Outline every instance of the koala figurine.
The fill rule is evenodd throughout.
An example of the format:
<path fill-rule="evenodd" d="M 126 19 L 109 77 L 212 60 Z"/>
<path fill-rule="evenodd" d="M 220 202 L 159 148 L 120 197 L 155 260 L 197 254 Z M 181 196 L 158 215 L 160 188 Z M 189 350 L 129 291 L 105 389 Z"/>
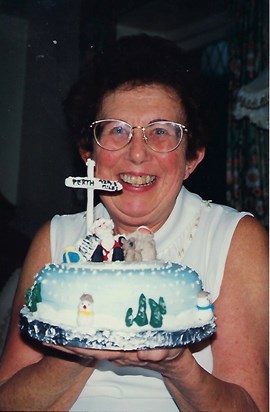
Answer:
<path fill-rule="evenodd" d="M 131 237 L 127 239 L 125 237 L 121 237 L 121 242 L 124 255 L 124 260 L 130 262 L 138 261 L 142 261 L 142 258 L 141 251 L 136 249 L 136 245 L 135 240 L 133 237 Z"/>
<path fill-rule="evenodd" d="M 157 258 L 156 252 L 156 248 L 154 238 L 152 233 L 145 233 L 138 230 L 126 237 L 128 239 L 132 238 L 135 242 L 136 246 L 136 250 L 140 250 L 141 251 L 142 259 L 143 261 L 147 261 L 154 260 Z"/>
<path fill-rule="evenodd" d="M 157 258 L 155 245 L 154 236 L 149 230 L 142 230 L 141 231 L 139 227 L 136 231 L 123 237 L 119 240 L 122 245 L 122 247 L 124 254 L 124 260 L 129 262 L 136 261 L 147 261 L 154 260 Z"/>

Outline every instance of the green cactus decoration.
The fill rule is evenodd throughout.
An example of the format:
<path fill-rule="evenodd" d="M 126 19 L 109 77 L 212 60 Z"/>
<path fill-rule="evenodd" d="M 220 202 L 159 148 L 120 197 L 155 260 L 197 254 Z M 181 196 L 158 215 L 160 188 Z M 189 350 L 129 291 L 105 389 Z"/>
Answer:
<path fill-rule="evenodd" d="M 158 303 L 153 300 L 154 299 L 149 298 L 149 303 L 151 311 L 150 324 L 152 327 L 157 328 L 161 327 L 163 322 L 163 317 L 161 312 L 162 308 Z"/>
<path fill-rule="evenodd" d="M 137 314 L 133 321 L 139 326 L 143 326 L 148 324 L 148 320 L 146 312 L 146 299 L 144 295 L 145 294 L 141 294 L 139 300 L 139 305 Z"/>
<path fill-rule="evenodd" d="M 128 327 L 132 326 L 133 322 L 133 312 L 132 308 L 129 308 L 127 311 L 125 319 L 125 323 L 127 327 Z"/>
<path fill-rule="evenodd" d="M 137 315 L 133 320 L 133 309 L 129 308 L 126 313 L 125 319 L 125 323 L 127 327 L 131 327 L 134 321 L 140 327 L 144 326 L 148 324 L 148 320 L 146 312 L 146 306 L 147 302 L 144 294 L 141 294 L 139 299 Z M 150 298 L 148 300 L 151 312 L 150 322 L 149 322 L 152 327 L 156 328 L 160 328 L 163 323 L 163 317 L 167 312 L 166 305 L 163 297 L 160 297 L 158 304 L 154 299 Z"/>
<path fill-rule="evenodd" d="M 159 300 L 159 306 L 161 314 L 164 315 L 167 313 L 166 305 L 163 297 L 160 297 Z"/>
<path fill-rule="evenodd" d="M 26 304 L 30 311 L 33 312 L 37 311 L 37 303 L 38 303 L 42 301 L 41 294 L 41 285 L 40 283 L 36 283 L 33 287 L 34 288 L 30 288 L 27 290 L 25 300 L 26 298 Z"/>

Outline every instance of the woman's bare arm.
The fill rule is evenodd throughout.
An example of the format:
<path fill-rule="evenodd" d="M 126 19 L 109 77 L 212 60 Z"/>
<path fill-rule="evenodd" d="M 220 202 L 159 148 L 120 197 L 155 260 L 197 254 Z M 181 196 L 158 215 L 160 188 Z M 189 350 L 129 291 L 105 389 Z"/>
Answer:
<path fill-rule="evenodd" d="M 18 326 L 19 322 L 19 311 L 23 305 L 26 289 L 32 285 L 34 276 L 45 264 L 51 261 L 50 246 L 50 225 L 46 224 L 39 231 L 33 241 L 26 259 L 19 282 L 14 301 L 10 326 L 7 340 L 0 365 L 0 410 L 31 410 L 68 409 L 74 402 L 83 388 L 86 381 L 93 371 L 93 362 L 91 358 L 87 361 L 75 355 L 69 355 L 62 353 L 57 353 L 52 349 L 48 349 L 32 340 L 28 342 L 22 337 Z"/>

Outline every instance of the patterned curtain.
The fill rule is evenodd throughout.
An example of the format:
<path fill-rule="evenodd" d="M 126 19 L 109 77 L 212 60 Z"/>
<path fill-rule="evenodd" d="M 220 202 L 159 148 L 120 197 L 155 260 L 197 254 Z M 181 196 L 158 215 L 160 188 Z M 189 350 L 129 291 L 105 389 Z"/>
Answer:
<path fill-rule="evenodd" d="M 229 109 L 227 155 L 227 178 L 227 203 L 239 210 L 249 211 L 255 215 L 264 226 L 268 227 L 268 156 L 269 150 L 267 129 L 257 125 L 246 116 L 237 120 L 234 114 L 237 98 L 237 94 L 242 87 L 251 83 L 268 66 L 268 0 L 229 0 L 229 10 L 231 24 L 229 38 L 229 68 L 230 72 L 229 91 Z"/>

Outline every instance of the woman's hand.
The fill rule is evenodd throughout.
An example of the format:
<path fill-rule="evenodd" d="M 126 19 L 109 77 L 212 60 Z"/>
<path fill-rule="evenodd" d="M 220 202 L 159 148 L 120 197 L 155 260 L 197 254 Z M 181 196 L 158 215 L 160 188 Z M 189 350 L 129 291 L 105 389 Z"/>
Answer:
<path fill-rule="evenodd" d="M 151 349 L 145 350 L 123 351 L 110 350 L 92 349 L 86 349 L 77 347 L 65 346 L 60 346 L 52 344 L 48 344 L 44 343 L 45 346 L 71 355 L 77 356 L 79 360 L 85 364 L 93 365 L 98 360 L 107 360 L 112 362 L 118 366 L 137 366 L 144 367 L 161 372 L 167 368 L 168 364 L 180 359 L 185 349 L 180 347 L 169 349 Z"/>
<path fill-rule="evenodd" d="M 146 367 L 153 370 L 158 371 L 161 373 L 168 367 L 168 364 L 180 359 L 185 349 L 178 347 L 179 348 L 167 349 L 160 349 L 142 350 L 130 352 L 119 352 L 119 357 L 112 362 L 119 366 L 137 366 Z"/>

